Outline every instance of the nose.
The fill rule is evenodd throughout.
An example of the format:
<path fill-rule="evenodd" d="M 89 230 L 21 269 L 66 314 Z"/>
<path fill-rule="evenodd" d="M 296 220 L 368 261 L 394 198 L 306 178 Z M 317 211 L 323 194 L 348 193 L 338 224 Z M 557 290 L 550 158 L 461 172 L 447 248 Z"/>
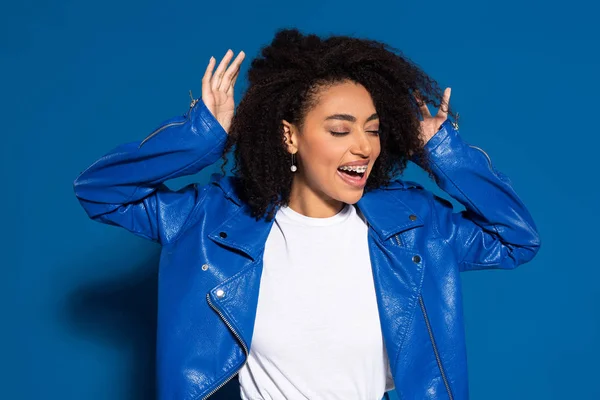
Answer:
<path fill-rule="evenodd" d="M 370 156 L 373 149 L 373 147 L 371 143 L 367 132 L 358 132 L 353 136 L 355 136 L 351 151 L 354 154 L 366 158 Z"/>

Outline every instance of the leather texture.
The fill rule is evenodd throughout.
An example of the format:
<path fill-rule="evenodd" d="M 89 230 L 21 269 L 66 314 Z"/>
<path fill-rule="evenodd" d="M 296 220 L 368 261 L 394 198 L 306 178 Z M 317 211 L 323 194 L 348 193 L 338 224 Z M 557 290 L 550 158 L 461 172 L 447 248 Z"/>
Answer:
<path fill-rule="evenodd" d="M 196 173 L 220 159 L 226 139 L 226 133 L 202 102 L 198 101 L 183 115 L 165 122 L 145 140 L 121 145 L 98 160 L 78 176 L 74 183 L 75 194 L 91 219 L 119 226 L 162 245 L 159 273 L 157 352 L 158 399 L 197 400 L 221 393 L 237 381 L 234 376 L 244 363 L 251 344 L 262 268 L 262 255 L 272 222 L 254 219 L 236 194 L 237 178 L 213 175 L 207 185 L 192 184 L 173 192 L 163 184 L 168 179 Z M 467 144 L 447 120 L 426 146 L 428 159 L 440 188 L 466 207 L 464 211 L 455 213 L 450 202 L 434 195 L 417 183 L 397 180 L 387 187 L 366 192 L 357 205 L 369 224 L 369 247 L 382 331 L 397 392 L 401 399 L 468 399 L 468 386 L 463 312 L 459 272 L 492 268 L 511 269 L 532 259 L 540 247 L 540 241 L 534 221 L 507 178 L 494 169 L 487 155 L 480 149 Z"/>

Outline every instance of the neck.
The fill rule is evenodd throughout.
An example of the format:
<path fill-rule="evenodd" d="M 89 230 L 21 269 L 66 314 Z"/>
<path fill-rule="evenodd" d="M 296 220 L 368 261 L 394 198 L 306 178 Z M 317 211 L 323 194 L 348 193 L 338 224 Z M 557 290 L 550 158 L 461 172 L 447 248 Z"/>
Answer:
<path fill-rule="evenodd" d="M 302 178 L 298 175 L 293 182 L 290 196 L 289 207 L 296 212 L 309 217 L 316 218 L 325 218 L 333 216 L 340 212 L 345 204 L 338 200 L 333 199 L 320 192 L 315 191 L 302 182 Z"/>

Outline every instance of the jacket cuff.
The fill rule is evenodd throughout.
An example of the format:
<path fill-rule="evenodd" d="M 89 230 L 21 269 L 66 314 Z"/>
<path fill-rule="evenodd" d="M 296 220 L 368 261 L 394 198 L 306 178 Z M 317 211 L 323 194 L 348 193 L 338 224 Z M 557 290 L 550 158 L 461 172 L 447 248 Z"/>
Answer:
<path fill-rule="evenodd" d="M 452 146 L 451 142 L 457 140 L 462 141 L 458 135 L 458 131 L 454 129 L 450 119 L 446 119 L 442 124 L 440 128 L 436 134 L 432 137 L 428 141 L 423 148 L 427 156 L 431 158 L 435 156 L 435 152 L 438 147 L 443 144 Z M 427 165 L 425 160 L 417 156 L 413 156 L 410 160 L 424 169 Z"/>
<path fill-rule="evenodd" d="M 190 110 L 192 122 L 194 120 L 193 128 L 198 134 L 197 129 L 200 125 L 204 127 L 203 131 L 210 134 L 220 141 L 226 141 L 227 133 L 201 99 L 198 100 L 195 106 Z"/>

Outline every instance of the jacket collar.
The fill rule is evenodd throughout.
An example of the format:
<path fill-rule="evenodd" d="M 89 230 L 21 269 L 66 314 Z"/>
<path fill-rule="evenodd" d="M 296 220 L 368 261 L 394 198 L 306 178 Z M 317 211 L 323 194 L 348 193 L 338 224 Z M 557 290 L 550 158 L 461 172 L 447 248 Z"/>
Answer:
<path fill-rule="evenodd" d="M 401 199 L 401 191 L 414 187 L 423 188 L 419 184 L 398 180 L 393 182 L 387 187 L 366 192 L 357 204 L 362 213 L 369 224 L 378 235 L 382 241 L 387 240 L 394 235 L 406 230 L 424 225 L 422 218 Z"/>
<path fill-rule="evenodd" d="M 244 206 L 235 206 L 236 209 L 232 215 L 224 220 L 214 231 L 209 234 L 209 238 L 218 243 L 224 246 L 238 251 L 248 256 L 255 261 L 262 256 L 267 238 L 274 221 L 267 221 L 263 218 L 258 220 L 250 215 L 248 207 Z"/>
<path fill-rule="evenodd" d="M 254 261 L 258 260 L 262 256 L 267 238 L 274 221 L 267 221 L 263 218 L 257 219 L 251 216 L 249 207 L 243 204 L 237 193 L 236 186 L 237 182 L 236 178 L 230 177 L 224 177 L 219 174 L 213 174 L 209 182 L 222 190 L 225 197 L 232 202 L 230 212 L 223 213 L 226 217 L 218 227 L 209 234 L 210 239 L 224 246 L 242 253 L 249 257 Z"/>
<path fill-rule="evenodd" d="M 233 177 L 224 177 L 219 174 L 212 174 L 210 183 L 219 187 L 223 192 L 225 197 L 235 204 L 230 217 L 225 219 L 209 236 L 215 242 L 243 253 L 253 260 L 260 258 L 264 250 L 265 243 L 273 223 L 262 218 L 258 220 L 250 215 L 250 210 L 243 203 L 237 194 L 236 188 L 237 180 Z M 366 220 L 382 241 L 387 240 L 394 235 L 406 230 L 424 225 L 422 218 L 401 199 L 400 192 L 412 188 L 423 188 L 420 184 L 408 181 L 396 180 L 386 187 L 366 192 L 357 204 Z"/>

